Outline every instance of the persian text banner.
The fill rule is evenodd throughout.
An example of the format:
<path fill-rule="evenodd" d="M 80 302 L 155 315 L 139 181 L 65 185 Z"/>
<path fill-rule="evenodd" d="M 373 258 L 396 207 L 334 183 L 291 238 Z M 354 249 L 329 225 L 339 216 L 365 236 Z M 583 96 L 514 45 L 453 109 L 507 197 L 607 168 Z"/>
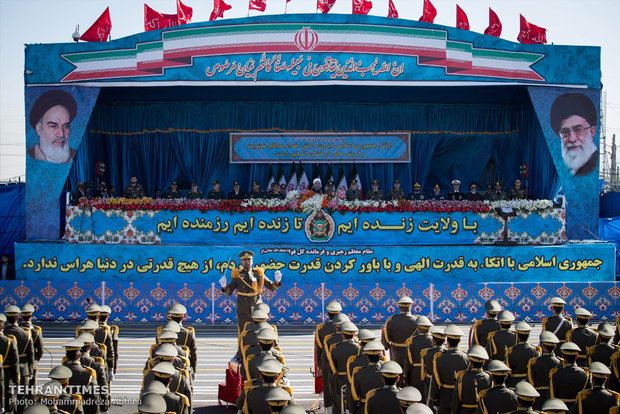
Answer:
<path fill-rule="evenodd" d="M 301 133 L 292 135 L 281 133 L 230 133 L 230 163 L 280 163 L 303 162 L 326 163 L 338 162 L 343 163 L 379 163 L 410 162 L 410 133 L 385 133 Z"/>

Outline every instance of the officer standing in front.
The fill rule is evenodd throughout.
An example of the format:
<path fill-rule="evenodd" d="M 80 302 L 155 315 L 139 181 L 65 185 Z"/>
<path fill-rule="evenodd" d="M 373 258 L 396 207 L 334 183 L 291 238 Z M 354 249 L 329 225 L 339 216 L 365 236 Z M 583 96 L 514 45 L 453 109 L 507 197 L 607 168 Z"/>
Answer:
<path fill-rule="evenodd" d="M 407 356 L 407 347 L 406 343 L 407 339 L 415 333 L 417 328 L 416 317 L 410 313 L 411 307 L 413 303 L 412 299 L 408 296 L 403 296 L 398 299 L 399 314 L 390 316 L 386 322 L 382 334 L 381 341 L 385 348 L 390 351 L 390 359 L 397 362 L 404 369 Z"/>

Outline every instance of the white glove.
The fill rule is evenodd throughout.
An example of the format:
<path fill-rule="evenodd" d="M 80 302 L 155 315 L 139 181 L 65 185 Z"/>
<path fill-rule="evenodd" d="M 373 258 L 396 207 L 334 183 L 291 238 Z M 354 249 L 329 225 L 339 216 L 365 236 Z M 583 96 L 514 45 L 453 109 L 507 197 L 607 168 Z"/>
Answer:
<path fill-rule="evenodd" d="M 108 379 L 109 381 L 113 381 L 114 379 L 114 373 L 112 369 L 110 369 L 108 373 Z"/>
<path fill-rule="evenodd" d="M 274 275 L 275 279 L 276 282 L 280 282 L 282 278 L 282 272 L 281 274 L 280 270 L 276 270 Z"/>
<path fill-rule="evenodd" d="M 226 276 L 222 276 L 219 280 L 219 283 L 223 289 L 226 285 Z"/>

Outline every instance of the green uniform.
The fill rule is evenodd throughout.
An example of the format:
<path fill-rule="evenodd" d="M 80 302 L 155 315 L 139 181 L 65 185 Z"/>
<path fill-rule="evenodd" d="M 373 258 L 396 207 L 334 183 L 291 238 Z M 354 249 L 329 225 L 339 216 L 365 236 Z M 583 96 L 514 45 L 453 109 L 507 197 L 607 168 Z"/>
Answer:
<path fill-rule="evenodd" d="M 190 191 L 187 195 L 187 199 L 190 200 L 199 199 L 203 199 L 204 197 L 202 192 L 194 192 Z"/>
<path fill-rule="evenodd" d="M 124 193 L 124 197 L 127 198 L 140 198 L 144 197 L 144 192 L 143 187 L 139 184 L 135 183 L 137 184 L 129 184 L 126 188 Z"/>
<path fill-rule="evenodd" d="M 175 191 L 170 190 L 166 192 L 163 198 L 166 199 L 179 199 L 184 198 L 182 192 L 181 192 L 177 190 Z"/>

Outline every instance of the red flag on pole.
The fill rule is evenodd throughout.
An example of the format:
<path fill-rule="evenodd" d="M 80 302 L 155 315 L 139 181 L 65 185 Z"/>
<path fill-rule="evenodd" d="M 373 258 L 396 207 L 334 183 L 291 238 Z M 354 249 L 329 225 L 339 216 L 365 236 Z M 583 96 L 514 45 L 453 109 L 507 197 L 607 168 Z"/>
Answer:
<path fill-rule="evenodd" d="M 532 44 L 544 44 L 547 42 L 546 37 L 546 29 L 535 25 L 529 22 L 520 14 L 520 30 L 519 34 L 518 39 L 521 43 Z"/>
<path fill-rule="evenodd" d="M 249 9 L 252 9 L 257 10 L 261 12 L 264 12 L 266 8 L 266 0 L 250 0 L 249 3 Z"/>
<path fill-rule="evenodd" d="M 433 23 L 437 13 L 436 9 L 430 1 L 431 0 L 424 0 L 423 13 L 419 20 L 420 21 L 424 22 Z"/>
<path fill-rule="evenodd" d="M 337 0 L 317 0 L 317 9 L 323 13 L 328 13 L 334 5 L 336 1 Z"/>
<path fill-rule="evenodd" d="M 368 14 L 372 7 L 372 3 L 371 1 L 363 0 L 352 0 L 352 10 L 353 14 L 361 14 L 366 15 Z"/>
<path fill-rule="evenodd" d="M 466 13 L 462 10 L 458 4 L 456 6 L 457 11 L 456 18 L 456 27 L 460 29 L 466 30 L 470 30 L 470 28 L 468 20 Z"/>
<path fill-rule="evenodd" d="M 177 17 L 178 23 L 179 25 L 186 24 L 190 23 L 192 18 L 193 13 L 193 9 L 190 7 L 185 5 L 179 0 L 177 0 Z"/>
<path fill-rule="evenodd" d="M 502 29 L 502 25 L 496 13 L 489 7 L 489 26 L 485 29 L 484 34 L 496 37 L 500 37 Z"/>
<path fill-rule="evenodd" d="M 103 42 L 108 40 L 112 27 L 111 20 L 108 7 L 94 23 L 80 38 L 80 40 L 91 42 Z"/>
<path fill-rule="evenodd" d="M 222 0 L 214 0 L 214 7 L 209 19 L 210 21 L 215 20 L 219 17 L 219 18 L 223 18 L 223 15 L 224 11 L 231 9 L 231 6 L 227 4 Z"/>
<path fill-rule="evenodd" d="M 176 26 L 178 25 L 178 19 L 177 14 L 163 14 L 156 11 L 151 8 L 145 4 L 144 7 L 144 19 L 145 31 L 149 31 L 163 29 Z"/>
<path fill-rule="evenodd" d="M 394 18 L 398 18 L 398 13 L 393 2 L 393 0 L 389 0 L 388 13 L 388 17 Z"/>

